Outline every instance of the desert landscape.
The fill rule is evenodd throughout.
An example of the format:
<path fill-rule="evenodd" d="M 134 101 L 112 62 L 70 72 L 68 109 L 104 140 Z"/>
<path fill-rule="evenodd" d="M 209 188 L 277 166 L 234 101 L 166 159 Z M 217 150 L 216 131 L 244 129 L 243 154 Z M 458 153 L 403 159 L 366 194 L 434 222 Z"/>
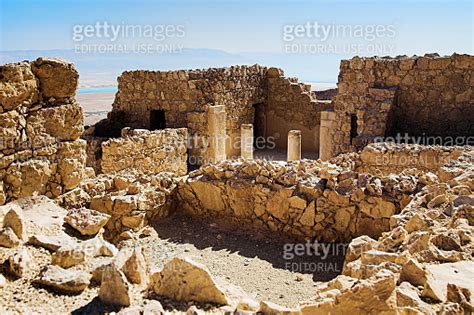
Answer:
<path fill-rule="evenodd" d="M 357 57 L 341 61 L 337 89 L 320 90 L 285 74 L 281 68 L 256 65 L 174 71 L 144 70 L 125 71 L 117 78 L 117 92 L 78 93 L 79 74 L 72 62 L 50 57 L 1 65 L 0 70 L 0 306 L 1 314 L 101 314 L 105 313 L 136 314 L 188 313 L 193 314 L 471 314 L 474 308 L 474 171 L 472 142 L 474 113 L 472 92 L 474 56 L 466 54 L 441 55 L 427 54 L 423 56 Z M 400 135 L 407 136 L 405 144 L 394 141 Z"/>

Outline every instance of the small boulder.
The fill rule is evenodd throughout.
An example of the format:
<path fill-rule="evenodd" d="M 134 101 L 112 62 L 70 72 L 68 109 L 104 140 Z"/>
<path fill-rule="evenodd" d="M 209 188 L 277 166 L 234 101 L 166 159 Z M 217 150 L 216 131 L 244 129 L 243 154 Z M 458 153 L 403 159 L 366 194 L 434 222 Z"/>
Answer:
<path fill-rule="evenodd" d="M 16 205 L 11 207 L 11 208 L 6 214 L 3 220 L 4 229 L 5 228 L 10 227 L 14 232 L 19 239 L 23 241 L 26 240 L 26 225 L 22 210 L 18 205 L 17 207 Z"/>
<path fill-rule="evenodd" d="M 414 259 L 409 259 L 403 266 L 401 270 L 399 281 L 405 281 L 410 283 L 415 286 L 424 286 L 426 282 L 427 277 L 426 272 L 423 267 L 419 262 Z"/>
<path fill-rule="evenodd" d="M 58 235 L 49 236 L 43 235 L 35 235 L 29 238 L 29 244 L 42 247 L 54 252 L 55 251 L 64 246 L 73 246 L 75 243 L 72 238 L 71 238 L 65 234 L 62 234 Z"/>
<path fill-rule="evenodd" d="M 152 276 L 153 288 L 156 294 L 164 296 L 179 301 L 193 301 L 207 303 L 214 303 L 224 305 L 230 304 L 225 292 L 215 281 L 208 270 L 205 266 L 186 257 L 182 258 L 175 257 L 165 265 L 163 269 Z"/>
<path fill-rule="evenodd" d="M 0 231 L 0 246 L 10 248 L 12 248 L 19 245 L 20 244 L 20 240 L 15 233 L 10 227 L 8 227 L 1 230 Z"/>
<path fill-rule="evenodd" d="M 78 231 L 83 235 L 94 235 L 98 233 L 101 228 L 105 226 L 111 217 L 110 215 L 99 212 L 95 210 L 88 209 L 83 207 L 84 208 L 75 209 L 71 210 L 64 219 L 65 222 Z"/>
<path fill-rule="evenodd" d="M 129 285 L 124 274 L 118 269 L 116 265 L 112 263 L 113 264 L 108 265 L 104 271 L 103 271 L 101 284 L 99 292 L 99 298 L 105 303 L 114 305 L 125 306 L 130 306 L 130 298 Z"/>
<path fill-rule="evenodd" d="M 112 257 L 118 254 L 118 249 L 112 244 L 106 241 L 101 237 L 95 237 L 95 238 L 85 241 L 81 243 L 83 249 L 88 257 L 92 257 L 103 256 Z"/>
<path fill-rule="evenodd" d="M 6 271 L 10 274 L 18 278 L 20 278 L 27 272 L 28 272 L 31 261 L 30 256 L 27 250 L 26 249 L 22 249 L 18 251 L 9 256 L 5 264 L 6 264 Z"/>
<path fill-rule="evenodd" d="M 56 251 L 52 256 L 52 264 L 57 265 L 63 268 L 69 268 L 85 262 L 86 255 L 83 249 L 79 246 L 63 246 Z"/>
<path fill-rule="evenodd" d="M 165 313 L 165 311 L 162 305 L 159 301 L 155 300 L 147 300 L 146 299 L 145 304 L 143 307 L 143 315 L 160 315 Z"/>
<path fill-rule="evenodd" d="M 56 290 L 60 292 L 77 294 L 83 291 L 90 283 L 91 276 L 89 273 L 82 271 L 76 271 L 64 269 L 58 266 L 50 265 L 41 273 L 39 278 L 35 282 L 46 286 Z"/>
<path fill-rule="evenodd" d="M 474 282 L 471 280 L 474 279 L 474 262 L 468 261 L 461 261 L 455 263 L 435 264 L 426 266 L 426 270 L 428 274 L 422 295 L 422 296 L 427 297 L 440 302 L 446 302 L 448 291 L 448 284 L 454 285 L 468 292 L 470 296 L 474 296 Z"/>
<path fill-rule="evenodd" d="M 420 297 L 419 298 L 419 293 L 417 289 L 408 282 L 402 282 L 396 289 L 396 293 L 397 305 L 400 307 L 413 307 L 417 309 L 422 309 L 428 313 L 429 313 L 429 305 L 422 301 Z"/>
<path fill-rule="evenodd" d="M 136 248 L 124 248 L 120 250 L 116 257 L 115 262 L 117 266 L 125 275 L 130 282 L 136 284 L 146 284 L 148 278 L 149 268 L 148 263 L 143 253 L 143 250 L 140 248 L 134 247 Z"/>

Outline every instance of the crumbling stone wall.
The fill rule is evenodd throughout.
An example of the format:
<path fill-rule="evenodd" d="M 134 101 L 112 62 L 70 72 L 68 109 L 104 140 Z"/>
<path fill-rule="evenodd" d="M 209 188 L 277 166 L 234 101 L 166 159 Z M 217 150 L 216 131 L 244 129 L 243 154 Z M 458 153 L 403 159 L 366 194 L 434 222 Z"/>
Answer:
<path fill-rule="evenodd" d="M 449 57 L 440 57 L 436 55 L 426 55 L 422 57 L 377 58 L 379 57 L 365 58 L 354 57 L 350 60 L 341 60 L 338 88 L 340 93 L 333 98 L 336 115 L 333 137 L 333 156 L 343 152 L 349 152 L 360 148 L 377 137 L 400 134 L 408 134 L 412 136 L 469 136 L 474 134 L 473 122 L 474 118 L 474 99 L 472 95 L 474 56 L 455 54 Z"/>
<path fill-rule="evenodd" d="M 144 174 L 134 169 L 130 169 L 112 174 L 101 174 L 94 178 L 89 178 L 82 181 L 78 187 L 60 196 L 57 200 L 59 204 L 68 209 L 86 207 L 110 215 L 110 219 L 105 226 L 106 238 L 114 241 L 129 238 L 128 231 L 136 231 L 148 224 L 150 220 L 157 220 L 167 216 L 174 211 L 175 206 L 176 178 L 175 174 L 163 172 L 155 174 Z"/>
<path fill-rule="evenodd" d="M 285 77 L 281 69 L 271 68 L 267 71 L 266 110 L 266 134 L 275 138 L 277 148 L 283 149 L 287 149 L 287 135 L 290 130 L 297 129 L 302 132 L 302 151 L 313 151 L 317 152 L 319 148 L 319 138 L 320 112 L 332 108 L 331 102 L 326 100 L 317 100 L 316 93 L 311 91 L 311 86 L 300 82 L 299 83 L 297 78 L 291 78 Z"/>
<path fill-rule="evenodd" d="M 184 176 L 187 172 L 187 128 L 157 130 L 153 131 L 138 129 L 132 130 L 125 128 L 122 133 L 123 137 L 111 139 L 102 143 L 101 169 L 103 173 L 114 173 L 119 171 L 132 169 L 145 174 L 155 174 L 161 172 L 169 172 Z"/>
<path fill-rule="evenodd" d="M 225 161 L 219 164 L 209 165 L 190 173 L 188 178 L 178 184 L 178 209 L 183 210 L 193 215 L 217 217 L 234 224 L 240 225 L 244 224 L 273 231 L 285 233 L 295 237 L 308 239 L 312 237 L 325 242 L 346 241 L 362 235 L 367 235 L 377 239 L 380 235 L 394 227 L 390 218 L 404 209 L 420 191 L 429 186 L 442 188 L 441 182 L 454 186 L 459 185 L 459 181 L 472 181 L 472 172 L 466 172 L 466 168 L 471 170 L 474 159 L 474 152 L 470 146 L 456 147 L 397 145 L 383 143 L 369 145 L 360 153 L 352 153 L 341 155 L 328 162 L 305 160 L 287 163 L 256 160 Z"/>
<path fill-rule="evenodd" d="M 447 146 L 423 146 L 411 144 L 407 145 L 403 145 L 390 143 L 375 143 L 367 146 L 359 153 L 356 170 L 360 172 L 367 172 L 373 174 L 381 175 L 396 174 L 401 172 L 406 169 L 415 169 L 426 172 L 431 172 L 437 176 L 441 176 L 442 166 L 451 161 L 459 159 L 469 149 L 464 147 Z"/>
<path fill-rule="evenodd" d="M 86 142 L 80 139 L 83 128 L 83 119 L 82 110 L 74 98 L 78 82 L 78 74 L 72 64 L 59 59 L 40 58 L 35 61 L 4 65 L 0 67 L 0 203 L 37 193 L 55 197 L 76 187 L 87 174 L 85 166 L 86 158 L 85 152 Z"/>
<path fill-rule="evenodd" d="M 254 123 L 256 114 L 254 106 L 260 104 L 264 110 L 263 130 L 259 136 L 276 136 L 277 146 L 286 149 L 286 136 L 289 129 L 301 129 L 303 133 L 303 149 L 317 151 L 319 138 L 318 112 L 332 107 L 329 101 L 317 101 L 314 93 L 305 85 L 292 78 L 286 78 L 281 70 L 276 68 L 267 69 L 258 65 L 253 66 L 238 66 L 227 68 L 212 68 L 204 70 L 154 71 L 126 71 L 118 79 L 119 85 L 112 111 L 106 121 L 95 125 L 96 135 L 104 135 L 104 131 L 108 131 L 117 138 L 122 127 L 154 129 L 151 117 L 156 110 L 163 111 L 167 127 L 173 128 L 188 127 L 191 146 L 190 155 L 192 164 L 198 164 L 207 158 L 209 140 L 208 115 L 209 106 L 224 105 L 227 114 L 226 129 L 227 136 L 226 153 L 229 158 L 240 156 L 240 126 L 245 123 Z M 254 129 L 259 130 L 263 127 L 257 124 Z"/>
<path fill-rule="evenodd" d="M 154 129 L 150 122 L 150 115 L 152 110 L 163 110 L 166 121 L 166 127 L 174 128 L 187 127 L 189 131 L 189 136 L 194 144 L 191 149 L 191 154 L 200 157 L 205 157 L 206 143 L 205 139 L 208 135 L 207 118 L 207 110 L 210 105 L 225 105 L 227 113 L 227 134 L 230 138 L 229 143 L 239 136 L 241 123 L 253 123 L 253 104 L 264 102 L 264 79 L 266 68 L 256 65 L 251 67 L 245 66 L 239 66 L 227 68 L 212 68 L 204 70 L 156 71 L 126 71 L 118 79 L 119 86 L 112 112 L 117 117 L 124 112 L 121 123 L 121 127 Z M 240 148 L 229 145 L 227 155 L 232 156 L 237 156 Z M 112 122 L 119 119 L 111 117 Z"/>
<path fill-rule="evenodd" d="M 388 177 L 377 177 L 367 174 L 360 173 L 328 163 L 306 160 L 286 164 L 256 160 L 257 161 L 228 161 L 215 165 L 210 165 L 190 173 L 188 179 L 180 183 L 178 190 L 179 208 L 193 215 L 219 217 L 239 225 L 244 224 L 280 232 L 300 238 L 314 238 L 328 242 L 349 240 L 360 235 L 380 236 L 382 232 L 389 230 L 389 221 L 391 216 L 399 212 L 411 199 L 410 195 L 414 194 L 418 188 L 418 177 L 408 174 L 401 174 Z"/>

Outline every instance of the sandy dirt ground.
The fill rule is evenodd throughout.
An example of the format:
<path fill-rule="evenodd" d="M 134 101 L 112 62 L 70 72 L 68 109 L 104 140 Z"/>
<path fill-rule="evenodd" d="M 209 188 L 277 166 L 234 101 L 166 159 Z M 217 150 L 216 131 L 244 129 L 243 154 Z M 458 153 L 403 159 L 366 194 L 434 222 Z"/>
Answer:
<path fill-rule="evenodd" d="M 135 233 L 132 239 L 122 242 L 118 247 L 127 247 L 140 246 L 144 249 L 152 270 L 160 269 L 168 260 L 175 256 L 187 256 L 206 265 L 213 276 L 233 285 L 239 286 L 249 295 L 259 300 L 263 299 L 287 306 L 296 306 L 298 302 L 311 298 L 314 294 L 316 282 L 330 280 L 338 274 L 342 266 L 344 256 L 342 252 L 332 252 L 324 260 L 321 256 L 310 255 L 296 256 L 290 259 L 285 253 L 287 244 L 295 244 L 299 241 L 284 236 L 260 232 L 240 225 L 238 229 L 218 221 L 192 219 L 182 213 L 156 222 L 147 234 Z M 119 310 L 112 306 L 103 304 L 98 297 L 98 286 L 91 286 L 78 295 L 65 295 L 34 283 L 40 272 L 50 263 L 51 257 L 47 250 L 29 245 L 25 246 L 31 257 L 30 270 L 20 279 L 8 277 L 8 283 L 0 292 L 0 314 L 6 314 L 18 312 L 28 314 L 101 314 Z M 192 303 L 180 303 L 145 292 L 139 287 L 131 286 L 132 307 L 141 306 L 158 299 L 166 310 L 177 310 L 186 311 Z M 54 233 L 60 230 L 67 232 L 64 226 L 55 223 L 48 231 L 36 228 L 29 233 Z M 335 267 L 324 270 L 305 269 L 305 264 L 317 264 Z M 0 258 L 3 262 L 15 249 L 0 248 Z M 64 214 L 50 216 L 54 222 L 60 221 Z M 88 270 L 87 264 L 71 267 L 80 270 Z M 212 310 L 215 306 L 206 304 L 197 307 L 204 309 Z M 32 218 L 32 223 L 38 219 Z"/>

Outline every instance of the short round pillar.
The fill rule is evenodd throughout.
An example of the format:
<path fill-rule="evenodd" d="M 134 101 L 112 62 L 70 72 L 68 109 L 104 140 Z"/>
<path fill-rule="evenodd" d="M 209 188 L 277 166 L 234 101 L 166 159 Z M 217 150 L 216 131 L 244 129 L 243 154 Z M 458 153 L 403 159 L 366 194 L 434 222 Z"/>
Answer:
<path fill-rule="evenodd" d="M 251 124 L 242 124 L 241 127 L 241 157 L 244 159 L 253 159 L 253 125 Z"/>
<path fill-rule="evenodd" d="M 300 160 L 301 158 L 301 131 L 299 130 L 290 130 L 288 134 L 288 145 L 287 160 L 289 161 Z"/>

